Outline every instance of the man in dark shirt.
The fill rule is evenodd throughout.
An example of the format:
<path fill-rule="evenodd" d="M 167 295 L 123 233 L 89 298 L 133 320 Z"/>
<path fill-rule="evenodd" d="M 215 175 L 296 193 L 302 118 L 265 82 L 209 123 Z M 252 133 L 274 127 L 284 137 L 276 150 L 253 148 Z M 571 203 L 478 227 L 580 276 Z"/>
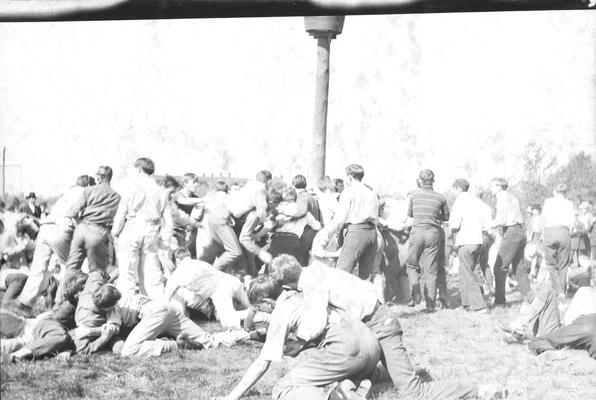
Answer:
<path fill-rule="evenodd" d="M 433 190 L 434 174 L 431 170 L 426 169 L 419 173 L 420 186 L 418 190 L 409 195 L 408 216 L 413 219 L 412 229 L 410 235 L 408 253 L 406 262 L 412 300 L 409 305 L 413 306 L 420 301 L 421 290 L 424 294 L 427 311 L 432 312 L 435 308 L 440 249 L 444 244 L 444 236 L 441 225 L 441 221 L 447 221 L 449 217 L 449 209 L 445 197 Z"/>
<path fill-rule="evenodd" d="M 72 240 L 67 265 L 67 273 L 80 269 L 86 256 L 89 264 L 89 271 L 98 270 L 104 271 L 108 265 L 109 255 L 109 237 L 121 196 L 113 190 L 110 184 L 113 173 L 109 166 L 99 166 L 97 173 L 98 185 L 87 187 L 78 201 L 73 205 L 73 211 L 80 212 L 80 222 L 75 229 Z"/>

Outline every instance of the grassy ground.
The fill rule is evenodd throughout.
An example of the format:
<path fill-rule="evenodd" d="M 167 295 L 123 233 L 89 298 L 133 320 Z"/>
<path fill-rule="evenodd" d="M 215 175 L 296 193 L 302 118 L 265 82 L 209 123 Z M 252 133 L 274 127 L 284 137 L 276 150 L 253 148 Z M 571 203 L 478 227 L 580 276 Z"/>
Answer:
<path fill-rule="evenodd" d="M 405 343 L 414 364 L 426 367 L 433 379 L 460 379 L 478 381 L 486 383 L 497 382 L 508 387 L 511 399 L 571 399 L 584 400 L 596 398 L 596 362 L 590 359 L 585 351 L 563 350 L 536 357 L 529 353 L 526 346 L 506 343 L 494 324 L 495 319 L 505 320 L 516 313 L 516 294 L 512 294 L 513 305 L 509 308 L 493 310 L 490 315 L 471 315 L 459 309 L 442 311 L 429 315 L 422 312 L 421 308 L 401 307 Z M 3 365 L 1 371 L 1 395 L 3 400 L 14 399 L 208 399 L 212 396 L 224 395 L 238 382 L 245 370 L 259 353 L 259 345 L 250 343 L 233 348 L 224 348 L 205 351 L 185 351 L 148 359 L 125 359 L 106 354 L 87 356 L 76 356 L 67 361 L 49 360 Z M 260 383 L 244 398 L 251 399 L 268 399 L 274 382 L 288 369 L 292 360 L 288 360 L 279 365 L 274 365 Z M 379 383 L 373 389 L 372 398 L 383 400 L 403 398 L 386 383 Z M 459 301 L 456 290 L 451 289 L 452 303 L 457 305 Z M 205 328 L 212 331 L 219 329 L 216 323 L 206 323 Z"/>

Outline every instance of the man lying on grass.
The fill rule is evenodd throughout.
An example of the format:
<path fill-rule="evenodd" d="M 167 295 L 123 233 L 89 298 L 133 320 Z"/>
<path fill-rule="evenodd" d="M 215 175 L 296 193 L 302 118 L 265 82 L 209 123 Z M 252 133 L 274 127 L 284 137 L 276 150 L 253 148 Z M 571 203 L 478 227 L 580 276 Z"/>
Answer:
<path fill-rule="evenodd" d="M 380 350 L 378 342 L 370 330 L 361 322 L 344 313 L 329 310 L 329 323 L 324 333 L 314 341 L 318 346 L 302 356 L 297 365 L 275 384 L 272 391 L 275 400 L 302 399 L 317 400 L 336 399 L 365 399 L 371 384 L 367 378 L 372 375 L 380 358 Z M 251 304 L 260 311 L 271 314 L 265 343 L 258 358 L 251 365 L 242 379 L 224 400 L 238 399 L 259 381 L 268 369 L 272 361 L 281 361 L 284 354 L 288 349 L 287 345 L 303 322 L 305 301 L 302 295 L 295 291 L 287 291 L 282 294 L 282 289 L 271 276 L 263 275 L 252 281 L 248 294 Z"/>

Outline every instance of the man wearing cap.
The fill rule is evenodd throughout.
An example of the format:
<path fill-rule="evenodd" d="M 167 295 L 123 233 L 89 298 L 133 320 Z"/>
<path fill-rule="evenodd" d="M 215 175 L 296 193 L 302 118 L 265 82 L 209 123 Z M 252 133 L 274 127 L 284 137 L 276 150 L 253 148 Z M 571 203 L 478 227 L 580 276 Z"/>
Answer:
<path fill-rule="evenodd" d="M 108 265 L 109 255 L 109 237 L 116 212 L 121 196 L 113 190 L 110 184 L 113 173 L 109 166 L 100 166 L 96 173 L 97 185 L 87 187 L 67 215 L 80 215 L 80 222 L 75 228 L 70 248 L 66 269 L 67 276 L 75 270 L 80 270 L 84 259 L 87 258 L 90 271 L 98 270 L 105 271 Z M 62 282 L 56 300 L 58 304 L 62 301 L 62 287 L 66 277 Z"/>
<path fill-rule="evenodd" d="M 491 227 L 499 228 L 502 237 L 494 266 L 495 292 L 495 305 L 506 305 L 505 290 L 505 284 L 510 264 L 516 277 L 522 297 L 525 297 L 530 291 L 530 284 L 527 271 L 523 268 L 522 264 L 524 257 L 524 251 L 527 240 L 525 230 L 523 226 L 523 217 L 518 199 L 507 191 L 508 185 L 507 181 L 502 178 L 494 178 L 491 183 L 491 191 L 496 198 L 496 215 Z"/>
<path fill-rule="evenodd" d="M 545 200 L 543 209 L 542 218 L 544 226 L 544 251 L 545 261 L 550 275 L 554 290 L 562 297 L 566 291 L 566 282 L 567 268 L 571 261 L 570 252 L 570 230 L 574 223 L 574 207 L 572 202 L 565 197 L 569 187 L 565 184 L 558 184 L 555 189 L 552 197 Z"/>
<path fill-rule="evenodd" d="M 420 172 L 419 176 L 420 188 L 409 195 L 408 216 L 413 219 L 412 227 L 409 240 L 408 253 L 406 261 L 412 299 L 409 304 L 411 306 L 420 301 L 420 291 L 424 293 L 427 311 L 431 312 L 435 310 L 435 300 L 437 288 L 440 248 L 444 246 L 444 236 L 440 222 L 449 220 L 449 210 L 446 199 L 443 195 L 433 190 L 434 174 L 432 170 L 426 169 Z"/>
<path fill-rule="evenodd" d="M 487 230 L 491 220 L 491 211 L 488 205 L 475 196 L 468 192 L 470 184 L 464 179 L 457 179 L 452 186 L 457 197 L 453 205 L 449 221 L 449 227 L 456 234 L 455 241 L 459 262 L 459 277 L 461 284 L 460 293 L 463 307 L 469 311 L 487 312 L 487 306 L 482 291 L 476 268 L 480 266 L 479 261 L 483 239 L 483 233 Z"/>
<path fill-rule="evenodd" d="M 41 208 L 36 204 L 37 198 L 36 200 L 36 195 L 34 192 L 30 192 L 26 197 L 28 207 L 27 208 L 27 214 L 32 216 L 36 218 L 41 218 Z"/>

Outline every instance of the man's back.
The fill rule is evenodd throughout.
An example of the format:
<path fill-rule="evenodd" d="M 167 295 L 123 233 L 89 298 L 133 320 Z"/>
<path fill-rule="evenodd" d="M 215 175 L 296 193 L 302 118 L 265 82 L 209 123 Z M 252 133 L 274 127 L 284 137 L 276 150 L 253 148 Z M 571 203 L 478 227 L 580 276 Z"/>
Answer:
<path fill-rule="evenodd" d="M 113 224 L 114 217 L 116 213 L 121 197 L 119 194 L 114 191 L 108 183 L 100 183 L 100 184 L 86 188 L 83 196 L 85 201 L 81 216 L 81 221 L 109 227 Z"/>
<path fill-rule="evenodd" d="M 416 191 L 411 193 L 408 208 L 408 216 L 413 218 L 413 226 L 428 226 L 441 227 L 441 221 L 445 221 L 449 219 L 449 211 L 446 199 L 442 194 L 435 192 L 431 186 L 425 186 Z"/>

